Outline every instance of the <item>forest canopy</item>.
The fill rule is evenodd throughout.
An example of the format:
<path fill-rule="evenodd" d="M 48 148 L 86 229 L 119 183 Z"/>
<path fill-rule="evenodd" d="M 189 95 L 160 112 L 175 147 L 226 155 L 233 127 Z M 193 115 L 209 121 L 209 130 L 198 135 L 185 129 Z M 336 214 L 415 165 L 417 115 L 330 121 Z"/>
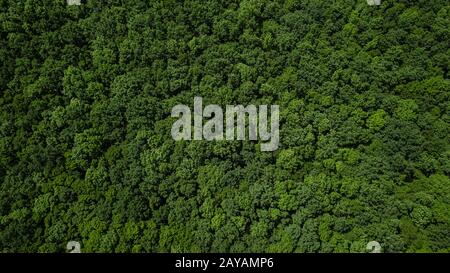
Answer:
<path fill-rule="evenodd" d="M 450 79 L 450 3 L 446 0 L 382 0 L 380 6 L 369 6 L 365 0 L 185 0 L 86 0 L 79 6 L 68 6 L 65 0 L 0 0 L 0 252 L 64 252 L 68 241 L 79 241 L 83 252 L 364 252 L 369 241 L 378 241 L 384 252 L 450 252 Z M 194 96 L 201 96 L 205 104 L 230 105 L 280 105 L 280 142 L 277 151 L 263 153 L 256 141 L 174 141 L 170 134 L 173 121 L 169 111 L 177 104 L 192 105 Z"/>

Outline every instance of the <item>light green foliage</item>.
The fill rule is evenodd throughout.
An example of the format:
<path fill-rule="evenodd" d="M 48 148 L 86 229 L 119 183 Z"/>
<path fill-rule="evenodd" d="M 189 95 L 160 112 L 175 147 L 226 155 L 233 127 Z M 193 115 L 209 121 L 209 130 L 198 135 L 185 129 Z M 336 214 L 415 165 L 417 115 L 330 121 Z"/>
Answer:
<path fill-rule="evenodd" d="M 384 127 L 386 123 L 386 112 L 382 109 L 375 111 L 368 119 L 367 122 L 368 127 L 373 130 L 376 131 L 378 131 Z"/>

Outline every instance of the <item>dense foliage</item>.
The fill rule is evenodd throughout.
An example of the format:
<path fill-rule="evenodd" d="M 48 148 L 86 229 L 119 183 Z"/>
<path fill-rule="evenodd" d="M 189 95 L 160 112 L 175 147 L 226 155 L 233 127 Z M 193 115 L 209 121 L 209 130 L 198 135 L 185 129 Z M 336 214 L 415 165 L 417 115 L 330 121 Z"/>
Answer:
<path fill-rule="evenodd" d="M 64 0 L 0 0 L 0 252 L 62 252 L 69 240 L 79 241 L 85 252 L 363 252 L 368 241 L 380 241 L 384 252 L 450 252 L 450 83 L 449 79 L 450 45 L 450 3 L 446 0 L 383 0 L 381 6 L 368 6 L 365 0 L 214 0 L 121 0 L 83 1 L 82 6 L 67 6 Z M 178 103 L 192 105 L 194 96 L 202 96 L 205 104 L 276 104 L 280 106 L 280 148 L 274 152 L 261 152 L 256 141 L 174 141 L 169 134 L 174 118 L 170 117 L 171 108 Z"/>

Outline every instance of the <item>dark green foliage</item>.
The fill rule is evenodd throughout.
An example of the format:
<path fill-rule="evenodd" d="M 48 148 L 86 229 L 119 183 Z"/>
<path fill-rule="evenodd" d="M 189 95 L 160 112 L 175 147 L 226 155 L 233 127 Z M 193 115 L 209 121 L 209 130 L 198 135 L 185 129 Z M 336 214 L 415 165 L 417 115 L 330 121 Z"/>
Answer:
<path fill-rule="evenodd" d="M 444 0 L 383 0 L 381 7 L 369 7 L 364 0 L 287 0 L 149 1 L 131 0 L 86 1 L 82 6 L 67 6 L 63 0 L 0 0 L 0 252 L 62 252 L 68 241 L 79 241 L 84 252 L 363 252 L 369 241 L 380 241 L 384 252 L 450 252 L 450 83 L 449 79 L 450 47 L 450 4 Z M 191 105 L 194 96 L 202 96 L 206 104 L 278 104 L 281 110 L 280 147 L 276 152 L 261 152 L 255 142 L 228 141 L 220 142 L 193 141 L 175 142 L 170 135 L 172 107 L 180 103 Z"/>

